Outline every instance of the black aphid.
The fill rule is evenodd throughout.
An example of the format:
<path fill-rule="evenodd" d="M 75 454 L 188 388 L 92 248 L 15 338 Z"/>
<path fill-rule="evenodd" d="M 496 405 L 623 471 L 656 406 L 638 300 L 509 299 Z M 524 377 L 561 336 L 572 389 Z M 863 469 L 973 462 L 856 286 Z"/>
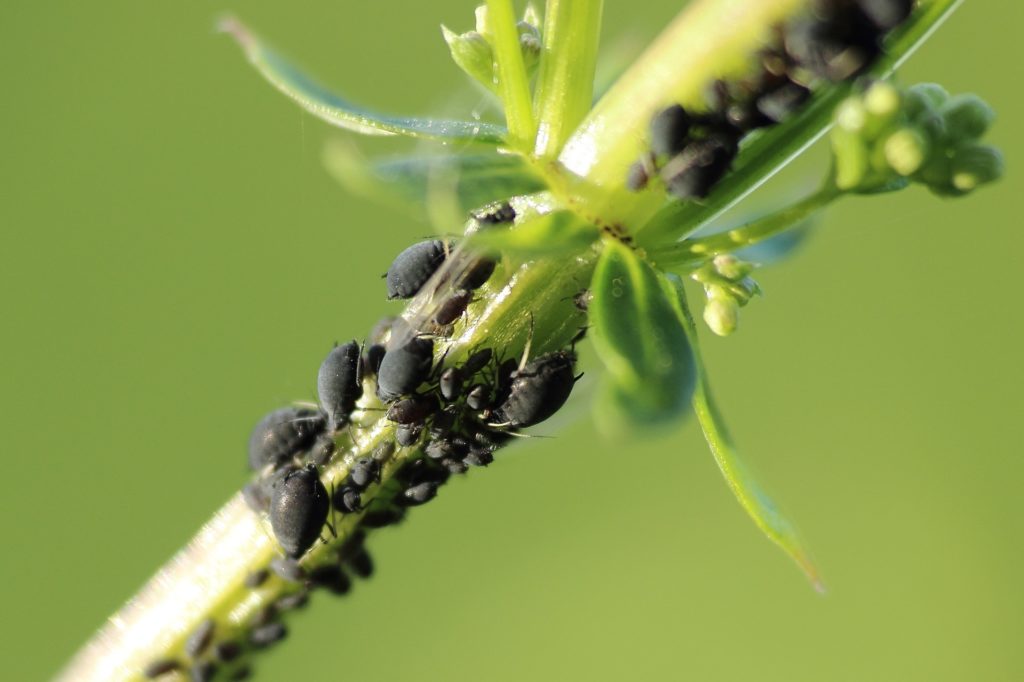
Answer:
<path fill-rule="evenodd" d="M 489 409 L 492 405 L 491 398 L 491 391 L 489 387 L 483 384 L 475 384 L 469 390 L 466 397 L 466 404 L 471 410 L 478 411 Z"/>
<path fill-rule="evenodd" d="M 338 565 L 334 564 L 326 564 L 318 567 L 311 572 L 310 576 L 312 583 L 318 587 L 323 588 L 336 595 L 343 595 L 349 593 L 351 586 L 351 581 Z"/>
<path fill-rule="evenodd" d="M 396 443 L 402 447 L 410 447 L 416 444 L 419 440 L 421 436 L 423 428 L 423 424 L 405 424 L 399 426 L 395 432 Z"/>
<path fill-rule="evenodd" d="M 349 474 L 349 483 L 354 486 L 360 489 L 364 489 L 374 482 L 380 482 L 381 470 L 381 465 L 379 461 L 369 457 L 364 457 L 356 460 Z"/>
<path fill-rule="evenodd" d="M 777 123 L 786 119 L 810 98 L 810 91 L 806 86 L 792 82 L 788 82 L 758 97 L 756 104 L 757 110 L 772 122 Z"/>
<path fill-rule="evenodd" d="M 321 364 L 318 374 L 317 383 L 318 397 L 321 408 L 328 418 L 328 428 L 333 431 L 348 425 L 351 414 L 363 392 L 361 372 L 361 350 L 359 344 L 354 340 L 333 348 Z"/>
<path fill-rule="evenodd" d="M 558 351 L 538 357 L 512 373 L 509 396 L 497 409 L 497 417 L 512 426 L 521 427 L 537 424 L 547 419 L 560 409 L 569 397 L 576 379 L 574 372 L 575 354 L 571 351 Z"/>
<path fill-rule="evenodd" d="M 450 402 L 455 400 L 460 396 L 463 379 L 463 373 L 457 368 L 453 367 L 449 367 L 442 372 L 439 379 L 439 390 L 442 396 L 445 400 Z"/>
<path fill-rule="evenodd" d="M 324 430 L 326 423 L 323 415 L 316 411 L 304 408 L 287 407 L 273 411 L 260 420 L 252 431 L 249 442 L 249 465 L 252 470 L 259 470 L 269 464 L 278 466 L 310 447 L 318 435 Z"/>
<path fill-rule="evenodd" d="M 310 466 L 289 473 L 274 489 L 269 514 L 272 528 L 276 538 L 287 555 L 293 558 L 301 557 L 316 541 L 327 519 L 330 508 L 330 503 L 327 492 L 314 466 Z"/>
<path fill-rule="evenodd" d="M 486 225 L 493 225 L 513 222 L 516 216 L 514 208 L 507 202 L 501 202 L 496 204 L 492 204 L 472 213 L 470 215 L 480 223 Z"/>
<path fill-rule="evenodd" d="M 333 435 L 326 433 L 318 437 L 310 451 L 310 461 L 318 467 L 323 467 L 329 462 L 336 449 L 336 445 Z"/>
<path fill-rule="evenodd" d="M 388 299 L 406 299 L 415 296 L 446 259 L 449 252 L 449 246 L 439 240 L 427 240 L 413 245 L 405 249 L 394 259 L 385 276 L 387 285 Z"/>
<path fill-rule="evenodd" d="M 455 449 L 450 441 L 442 438 L 433 440 L 424 447 L 424 454 L 431 459 L 438 460 L 454 456 Z"/>
<path fill-rule="evenodd" d="M 449 473 L 457 475 L 460 474 L 464 474 L 469 469 L 469 464 L 459 459 L 447 458 L 440 461 L 440 465 L 446 469 Z"/>
<path fill-rule="evenodd" d="M 206 619 L 198 626 L 186 640 L 184 647 L 185 654 L 192 658 L 197 658 L 207 649 L 213 638 L 215 627 L 215 622 L 211 619 Z"/>
<path fill-rule="evenodd" d="M 242 654 L 242 646 L 237 642 L 232 640 L 228 640 L 219 643 L 214 646 L 213 654 L 216 659 L 222 662 L 230 662 L 235 660 Z"/>
<path fill-rule="evenodd" d="M 661 173 L 669 192 L 678 199 L 689 199 L 706 197 L 714 186 L 727 172 L 738 149 L 736 141 L 727 134 L 710 134 L 705 138 L 691 142 L 684 150 L 664 166 Z"/>
<path fill-rule="evenodd" d="M 453 428 L 454 428 L 457 416 L 455 413 L 455 408 L 450 406 L 442 410 L 434 413 L 430 423 L 429 433 L 431 438 L 441 438 L 446 437 Z"/>
<path fill-rule="evenodd" d="M 382 343 L 376 343 L 369 346 L 366 350 L 363 356 L 363 371 L 365 375 L 377 375 L 380 365 L 386 353 L 386 346 Z"/>
<path fill-rule="evenodd" d="M 142 671 L 143 676 L 149 679 L 155 679 L 169 673 L 177 671 L 181 669 L 181 663 L 175 659 L 169 658 L 165 658 L 152 661 Z"/>
<path fill-rule="evenodd" d="M 484 285 L 491 277 L 496 267 L 497 263 L 495 260 L 484 257 L 480 257 L 469 266 L 455 280 L 453 287 L 457 289 L 462 289 L 473 291 Z"/>
<path fill-rule="evenodd" d="M 212 661 L 205 661 L 194 664 L 190 669 L 190 679 L 194 682 L 211 682 L 217 674 L 217 665 Z"/>
<path fill-rule="evenodd" d="M 679 104 L 674 104 L 658 112 L 653 118 L 650 125 L 651 149 L 656 155 L 668 157 L 678 154 L 685 148 L 693 120 L 692 116 Z"/>
<path fill-rule="evenodd" d="M 635 192 L 644 189 L 647 185 L 650 179 L 650 174 L 648 171 L 648 165 L 641 161 L 637 161 L 630 165 L 627 170 L 626 181 L 626 188 Z"/>
<path fill-rule="evenodd" d="M 277 610 L 281 612 L 303 608 L 308 603 L 309 597 L 309 591 L 304 587 L 299 590 L 291 594 L 280 597 L 274 601 L 274 605 Z"/>
<path fill-rule="evenodd" d="M 402 347 L 387 351 L 378 369 L 377 395 L 383 402 L 393 402 L 403 396 L 410 394 L 429 378 L 433 363 L 433 341 L 426 338 L 414 338 Z"/>
<path fill-rule="evenodd" d="M 254 482 L 244 486 L 241 492 L 244 500 L 248 507 L 253 511 L 257 513 L 266 512 L 269 508 L 270 498 L 264 491 L 260 484 Z"/>
<path fill-rule="evenodd" d="M 466 464 L 479 467 L 485 467 L 494 462 L 494 457 L 492 452 L 485 449 L 474 450 L 465 456 L 463 460 Z"/>
<path fill-rule="evenodd" d="M 399 424 L 406 424 L 421 423 L 430 415 L 438 409 L 437 398 L 431 394 L 415 395 L 399 400 L 391 405 L 386 414 L 387 419 Z"/>
<path fill-rule="evenodd" d="M 361 490 L 355 486 L 347 485 L 337 489 L 334 494 L 334 507 L 343 513 L 357 513 L 363 510 L 361 495 Z"/>
<path fill-rule="evenodd" d="M 365 548 L 360 548 L 359 550 L 346 557 L 345 561 L 355 575 L 364 579 L 371 577 L 374 571 L 374 566 L 372 558 Z"/>
<path fill-rule="evenodd" d="M 473 295 L 472 291 L 466 290 L 457 290 L 443 302 L 440 305 L 435 312 L 433 318 L 433 322 L 438 325 L 443 326 L 454 323 L 457 320 L 465 313 L 468 306 L 472 301 Z"/>
<path fill-rule="evenodd" d="M 250 633 L 249 640 L 252 645 L 257 648 L 263 648 L 271 645 L 285 638 L 287 634 L 287 630 L 283 624 L 279 622 L 273 622 L 254 628 Z"/>
<path fill-rule="evenodd" d="M 573 296 L 573 303 L 577 310 L 584 313 L 588 312 L 590 303 L 593 297 L 592 292 L 588 289 L 583 289 Z"/>
<path fill-rule="evenodd" d="M 439 485 L 437 482 L 428 481 L 411 486 L 403 490 L 401 494 L 396 497 L 396 503 L 405 506 L 418 506 L 430 501 L 436 496 Z"/>
<path fill-rule="evenodd" d="M 386 507 L 388 508 L 372 509 L 364 514 L 361 520 L 361 526 L 368 528 L 382 528 L 400 523 L 404 519 L 405 511 L 401 509 Z"/>
<path fill-rule="evenodd" d="M 263 584 L 269 576 L 269 571 L 266 569 L 258 569 L 247 574 L 244 580 L 244 585 L 251 589 L 257 588 Z"/>
<path fill-rule="evenodd" d="M 306 572 L 298 563 L 291 559 L 282 557 L 274 557 L 270 563 L 271 570 L 284 580 L 291 582 L 301 582 L 305 580 L 306 576 Z"/>
<path fill-rule="evenodd" d="M 461 366 L 460 368 L 465 376 L 473 376 L 485 368 L 490 362 L 493 356 L 493 350 L 490 348 L 483 348 L 473 352 Z"/>

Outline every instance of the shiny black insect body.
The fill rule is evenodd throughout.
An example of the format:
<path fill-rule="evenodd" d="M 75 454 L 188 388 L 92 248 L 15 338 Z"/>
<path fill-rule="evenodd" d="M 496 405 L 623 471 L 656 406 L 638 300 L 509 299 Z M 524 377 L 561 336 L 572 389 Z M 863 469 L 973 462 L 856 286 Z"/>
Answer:
<path fill-rule="evenodd" d="M 467 308 L 472 301 L 473 295 L 472 291 L 464 289 L 459 289 L 454 292 L 446 299 L 439 306 L 434 313 L 433 322 L 440 326 L 445 326 L 453 323 L 457 320 L 465 313 Z"/>
<path fill-rule="evenodd" d="M 381 465 L 379 461 L 369 457 L 364 457 L 356 460 L 349 474 L 348 480 L 350 484 L 361 490 L 365 490 L 372 482 L 380 482 L 381 470 Z"/>
<path fill-rule="evenodd" d="M 348 593 L 351 588 L 351 582 L 349 578 L 341 569 L 337 564 L 328 564 L 317 567 L 310 574 L 310 578 L 313 584 L 319 587 L 323 588 L 336 595 L 343 595 Z"/>
<path fill-rule="evenodd" d="M 396 503 L 405 506 L 418 506 L 430 501 L 436 496 L 439 485 L 439 483 L 432 481 L 421 482 L 404 489 L 400 495 L 396 497 Z"/>
<path fill-rule="evenodd" d="M 167 658 L 152 661 L 142 671 L 143 676 L 148 679 L 156 679 L 166 674 L 180 670 L 181 666 L 180 662 L 175 659 Z"/>
<path fill-rule="evenodd" d="M 398 400 L 391 405 L 386 414 L 387 419 L 396 423 L 405 425 L 422 423 L 439 408 L 436 397 L 430 393 L 423 395 L 414 395 Z"/>
<path fill-rule="evenodd" d="M 714 186 L 728 170 L 738 150 L 736 140 L 727 134 L 715 133 L 702 139 L 691 142 L 687 147 L 664 166 L 661 173 L 669 192 L 678 199 L 705 198 Z"/>
<path fill-rule="evenodd" d="M 394 260 L 385 275 L 389 299 L 405 299 L 412 298 L 441 266 L 449 254 L 450 246 L 439 240 L 427 240 L 413 245 L 401 252 Z"/>
<path fill-rule="evenodd" d="M 395 432 L 395 439 L 397 444 L 401 447 L 409 447 L 415 445 L 419 440 L 421 436 L 423 428 L 423 424 L 403 424 L 398 427 Z"/>
<path fill-rule="evenodd" d="M 574 374 L 575 353 L 571 351 L 559 351 L 540 356 L 511 373 L 508 396 L 495 412 L 497 417 L 512 426 L 519 427 L 531 426 L 549 418 L 566 402 L 577 378 Z"/>
<path fill-rule="evenodd" d="M 514 208 L 507 202 L 500 202 L 498 203 L 489 205 L 480 210 L 471 213 L 472 217 L 482 225 L 493 225 L 513 222 L 516 216 Z"/>
<path fill-rule="evenodd" d="M 675 104 L 661 110 L 653 117 L 650 126 L 651 149 L 656 155 L 666 157 L 673 156 L 683 151 L 687 143 L 691 127 L 693 123 L 693 118 L 681 105 Z"/>
<path fill-rule="evenodd" d="M 405 395 L 409 395 L 429 378 L 433 363 L 433 341 L 425 338 L 413 338 L 404 345 L 386 352 L 378 370 L 377 395 L 384 402 L 393 402 Z"/>
<path fill-rule="evenodd" d="M 361 493 L 361 489 L 351 485 L 345 485 L 334 491 L 334 505 L 336 509 L 343 513 L 357 513 L 363 510 Z"/>
<path fill-rule="evenodd" d="M 473 291 L 481 287 L 489 280 L 495 269 L 497 264 L 495 260 L 485 257 L 481 257 L 474 261 L 456 279 L 454 283 L 454 288 Z"/>
<path fill-rule="evenodd" d="M 254 428 L 250 436 L 248 457 L 250 468 L 258 471 L 268 464 L 277 467 L 310 447 L 318 436 L 325 429 L 326 423 L 324 416 L 317 411 L 304 408 L 289 407 L 276 410 L 266 415 Z"/>
<path fill-rule="evenodd" d="M 290 473 L 274 487 L 269 514 L 272 528 L 278 542 L 289 557 L 296 558 L 301 557 L 315 542 L 327 520 L 330 507 L 330 501 L 326 490 L 314 466 L 311 465 Z"/>
<path fill-rule="evenodd" d="M 215 624 L 212 619 L 206 619 L 192 632 L 185 642 L 184 649 L 186 655 L 192 658 L 196 658 L 203 654 L 213 639 Z"/>
<path fill-rule="evenodd" d="M 329 429 L 333 431 L 348 426 L 351 414 L 363 393 L 361 351 L 359 344 L 353 340 L 332 349 L 322 363 L 318 372 L 317 385 L 318 396 L 321 408 L 327 416 Z"/>
<path fill-rule="evenodd" d="M 250 633 L 249 638 L 250 644 L 257 648 L 264 648 L 284 639 L 287 635 L 287 631 L 284 625 L 278 622 L 271 622 L 254 628 Z"/>

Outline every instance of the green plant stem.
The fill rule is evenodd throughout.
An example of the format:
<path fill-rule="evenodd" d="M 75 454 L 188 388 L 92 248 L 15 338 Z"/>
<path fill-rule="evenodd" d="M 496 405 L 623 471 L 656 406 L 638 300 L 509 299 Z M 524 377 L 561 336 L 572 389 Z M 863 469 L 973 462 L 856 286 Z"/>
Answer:
<path fill-rule="evenodd" d="M 536 128 L 533 113 L 530 88 L 520 45 L 518 30 L 511 0 L 487 0 L 490 26 L 493 33 L 493 44 L 498 70 L 498 88 L 505 111 L 510 147 L 526 153 L 532 146 Z"/>
<path fill-rule="evenodd" d="M 694 267 L 718 254 L 727 253 L 764 241 L 798 225 L 842 195 L 831 182 L 817 192 L 785 208 L 735 228 L 700 238 L 686 240 L 648 251 L 648 258 L 660 267 L 671 269 Z"/>
<path fill-rule="evenodd" d="M 570 135 L 586 115 L 591 106 L 603 7 L 603 0 L 547 0 L 545 11 L 543 42 L 535 105 L 538 127 L 534 154 L 541 159 L 554 158 Z"/>
<path fill-rule="evenodd" d="M 717 78 L 741 76 L 752 67 L 751 55 L 768 40 L 771 28 L 803 8 L 805 0 L 696 0 L 686 7 L 601 99 L 566 143 L 558 159 L 566 170 L 583 181 L 576 190 L 603 224 L 625 226 L 631 233 L 645 223 L 665 203 L 661 189 L 635 193 L 625 187 L 628 167 L 644 153 L 648 125 L 655 112 L 673 102 L 697 109 L 704 108 L 704 89 Z"/>
<path fill-rule="evenodd" d="M 182 658 L 185 639 L 201 623 L 211 617 L 216 623 L 217 642 L 229 639 L 245 642 L 254 617 L 280 597 L 299 588 L 273 575 L 256 590 L 245 586 L 246 575 L 266 567 L 279 551 L 266 517 L 253 512 L 238 493 L 203 528 L 194 539 L 141 589 L 76 656 L 57 679 L 69 682 L 104 682 L 139 679 L 142 668 L 152 661 L 167 657 Z M 472 349 L 485 346 L 500 349 L 506 358 L 520 354 L 532 331 L 531 355 L 565 347 L 585 323 L 585 317 L 573 306 L 572 297 L 589 278 L 594 264 L 594 253 L 588 250 L 568 259 L 505 263 L 493 279 L 501 284 L 481 289 L 481 301 L 471 308 L 467 323 L 447 343 L 438 343 L 437 356 L 453 362 L 463 359 Z M 340 437 L 339 452 L 320 474 L 326 486 L 340 486 L 357 458 L 366 456 L 386 440 L 393 440 L 395 425 L 384 418 L 381 406 L 370 390 L 360 403 L 353 439 L 346 433 Z M 300 562 L 307 569 L 334 560 L 336 551 L 356 529 L 363 514 L 343 514 L 336 519 L 337 537 L 314 546 Z M 368 488 L 362 499 L 365 506 L 396 491 L 391 479 L 406 461 L 421 454 L 418 448 L 400 448 L 384 462 L 381 482 Z"/>

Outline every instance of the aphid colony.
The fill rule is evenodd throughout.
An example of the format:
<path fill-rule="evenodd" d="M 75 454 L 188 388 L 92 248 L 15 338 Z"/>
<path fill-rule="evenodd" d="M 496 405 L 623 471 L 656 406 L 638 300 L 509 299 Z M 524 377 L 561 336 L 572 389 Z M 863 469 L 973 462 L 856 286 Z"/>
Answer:
<path fill-rule="evenodd" d="M 635 192 L 644 189 L 656 173 L 671 196 L 683 200 L 705 198 L 730 168 L 739 150 L 739 142 L 748 132 L 781 123 L 809 99 L 813 87 L 822 79 L 835 82 L 852 78 L 864 72 L 882 52 L 882 40 L 886 34 L 905 20 L 913 9 L 914 0 L 813 0 L 808 14 L 778 29 L 774 44 L 762 49 L 756 73 L 741 81 L 716 81 L 706 94 L 706 111 L 689 110 L 678 104 L 671 105 L 655 114 L 650 127 L 650 151 L 628 169 L 626 185 Z"/>
<path fill-rule="evenodd" d="M 434 293 L 444 292 L 426 316 L 426 331 L 407 328 L 409 323 L 399 318 L 382 320 L 370 334 L 367 346 L 351 341 L 334 347 L 321 364 L 317 378 L 318 407 L 283 407 L 264 416 L 253 429 L 249 442 L 248 461 L 257 478 L 243 489 L 244 500 L 255 511 L 266 514 L 282 552 L 267 569 L 253 573 L 244 581 L 247 589 L 259 590 L 272 573 L 294 587 L 256 615 L 245 641 L 216 642 L 215 622 L 206 620 L 187 641 L 185 651 L 193 679 L 206 680 L 221 672 L 245 677 L 248 668 L 230 667 L 245 649 L 263 648 L 287 636 L 279 614 L 305 605 L 311 589 L 319 587 L 341 596 L 351 589 L 350 573 L 365 578 L 373 573 L 373 562 L 363 543 L 367 530 L 400 523 L 409 508 L 430 502 L 450 476 L 492 463 L 494 452 L 520 429 L 545 421 L 566 402 L 575 382 L 575 352 L 566 349 L 532 358 L 505 358 L 493 348 L 476 348 L 462 362 L 446 363 L 444 353 L 435 361 L 436 348 L 466 311 L 475 293 L 494 274 L 496 261 L 476 256 L 453 268 L 454 243 L 428 239 L 406 249 L 396 257 L 385 275 L 388 299 L 412 299 L 434 278 L 443 280 Z M 356 427 L 354 413 L 380 410 L 395 425 L 394 434 L 351 463 L 342 482 L 324 484 L 319 470 L 342 453 L 337 452 L 336 440 Z M 361 514 L 356 526 L 332 560 L 308 569 L 298 562 L 328 528 L 333 535 L 335 515 Z M 506 203 L 474 216 L 481 225 L 510 222 L 515 213 Z M 187 667 L 180 660 L 155 660 L 143 673 L 151 678 Z M 384 468 L 399 448 L 410 448 L 411 454 L 389 480 L 383 480 Z M 382 407 L 359 406 L 365 390 L 372 390 Z M 373 485 L 381 486 L 367 502 L 365 492 Z"/>

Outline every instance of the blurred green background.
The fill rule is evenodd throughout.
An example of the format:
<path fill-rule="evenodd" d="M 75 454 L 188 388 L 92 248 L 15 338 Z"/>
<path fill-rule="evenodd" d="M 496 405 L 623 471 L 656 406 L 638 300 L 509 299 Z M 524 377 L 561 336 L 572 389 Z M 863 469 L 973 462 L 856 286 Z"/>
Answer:
<path fill-rule="evenodd" d="M 977 91 L 993 104 L 1001 117 L 990 138 L 1006 152 L 1010 172 L 1002 183 L 963 201 L 941 201 L 920 190 L 839 205 L 796 259 L 760 273 L 767 296 L 745 309 L 741 334 L 705 344 L 717 391 L 745 455 L 802 528 L 832 590 L 817 596 L 790 562 L 758 534 L 728 493 L 693 422 L 655 440 L 610 445 L 600 442 L 587 419 L 508 451 L 493 468 L 448 485 L 438 502 L 370 542 L 380 571 L 343 603 L 324 598 L 292 623 L 292 641 L 257 660 L 260 679 L 491 680 L 545 679 L 836 680 L 1024 680 L 1022 560 L 1021 357 L 1024 335 L 1019 299 L 1022 193 L 1015 171 L 1024 155 L 1018 37 L 1024 12 L 1016 3 L 970 2 L 903 71 L 905 80 L 939 80 L 952 91 Z M 12 3 L 0 27 L 4 80 L 0 193 L 4 479 L 2 529 L 3 678 L 46 679 L 246 480 L 244 447 L 250 427 L 265 411 L 291 400 L 313 398 L 316 367 L 333 341 L 362 335 L 389 307 L 378 279 L 393 254 L 429 228 L 337 189 L 320 166 L 322 143 L 335 132 L 304 114 L 260 80 L 229 41 L 211 31 L 219 10 L 231 9 L 321 78 L 374 107 L 397 112 L 444 113 L 465 82 L 447 57 L 437 24 L 469 28 L 474 3 L 464 0 L 392 3 L 318 1 L 162 4 L 115 2 Z M 676 12 L 680 3 L 607 1 L 605 36 L 651 36 Z M 363 146 L 372 153 L 400 147 L 385 140 Z"/>

